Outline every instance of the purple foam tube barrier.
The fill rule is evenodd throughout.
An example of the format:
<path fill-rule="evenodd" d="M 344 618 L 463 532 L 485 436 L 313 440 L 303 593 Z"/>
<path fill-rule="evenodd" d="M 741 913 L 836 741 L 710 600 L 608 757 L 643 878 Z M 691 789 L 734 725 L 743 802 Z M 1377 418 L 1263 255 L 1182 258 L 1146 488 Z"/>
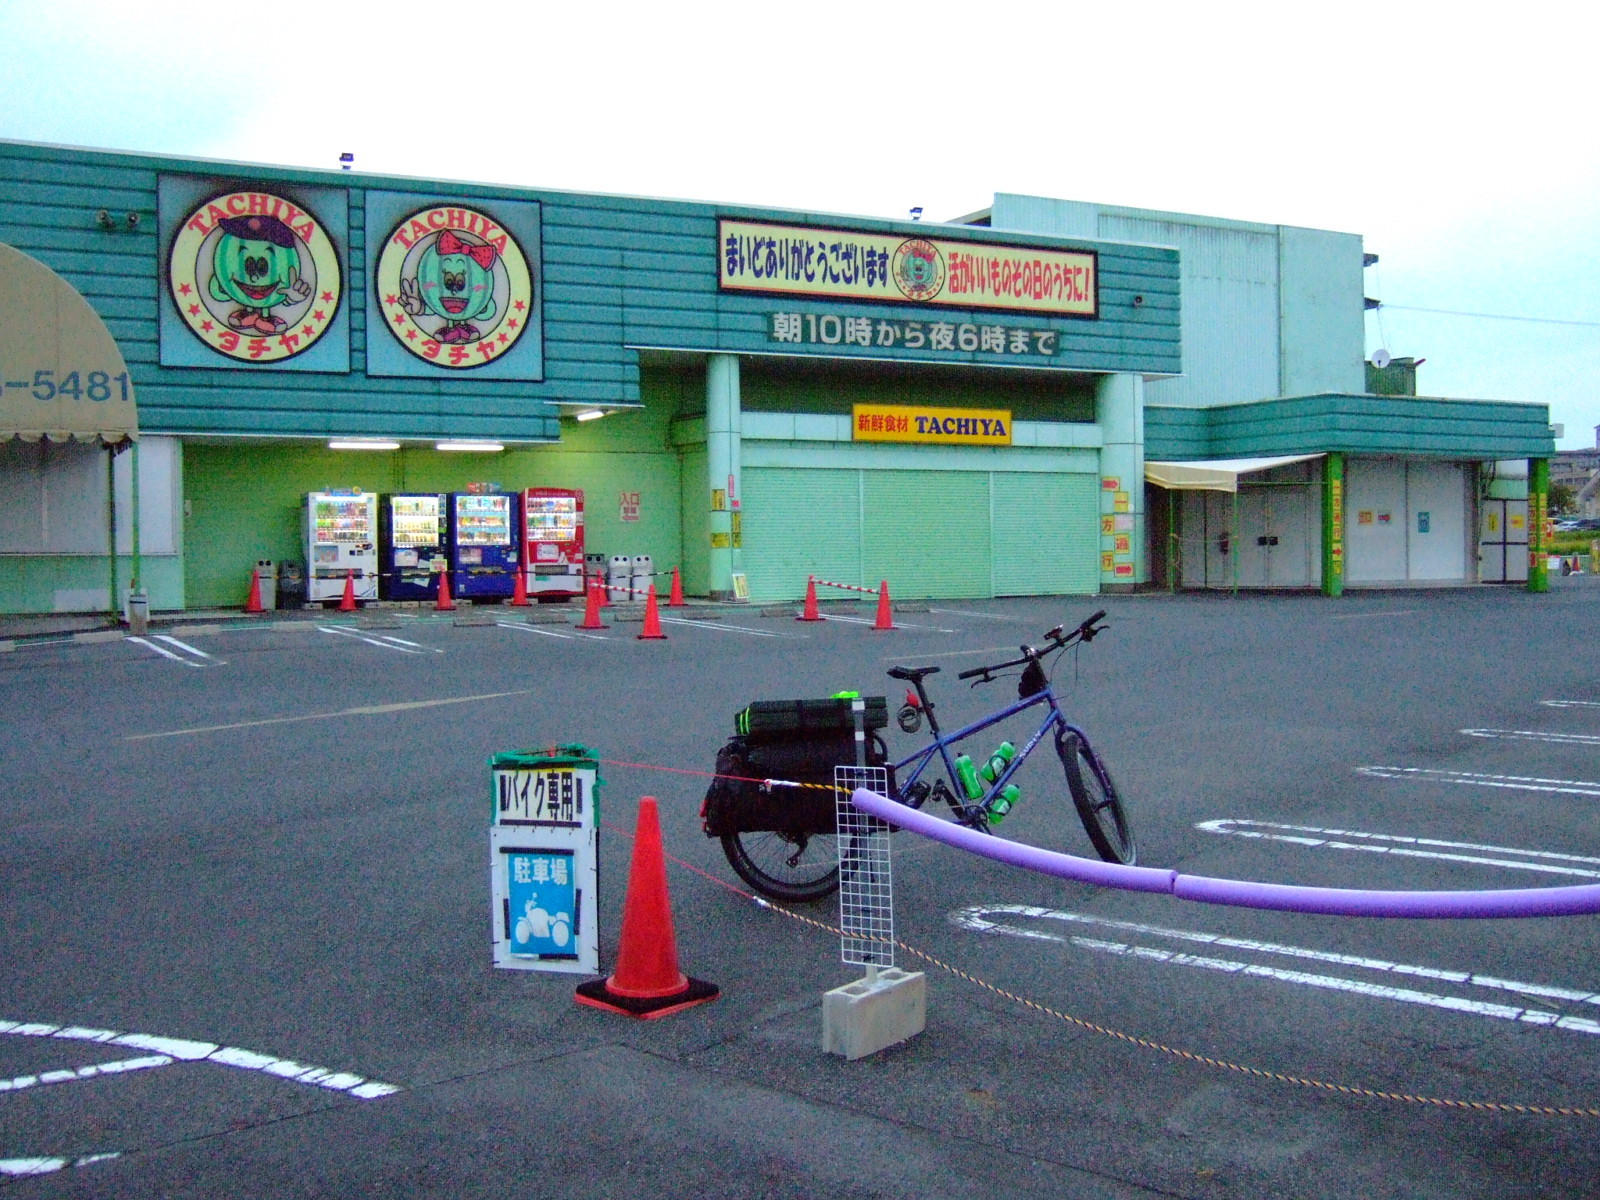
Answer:
<path fill-rule="evenodd" d="M 857 809 L 928 838 L 1004 863 L 1063 878 L 1120 889 L 1164 894 L 1195 902 L 1313 914 L 1397 918 L 1519 918 L 1593 914 L 1600 911 L 1600 885 L 1481 891 L 1379 891 L 1293 886 L 1182 875 L 1173 870 L 1111 864 L 1032 847 L 963 827 L 905 806 L 867 789 L 857 789 L 851 798 Z"/>

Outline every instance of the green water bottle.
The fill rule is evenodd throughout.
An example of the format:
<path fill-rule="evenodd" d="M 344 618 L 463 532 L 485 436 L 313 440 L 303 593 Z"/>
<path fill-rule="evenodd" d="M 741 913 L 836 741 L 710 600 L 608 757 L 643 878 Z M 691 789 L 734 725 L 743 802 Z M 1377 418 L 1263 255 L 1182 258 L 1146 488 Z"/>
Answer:
<path fill-rule="evenodd" d="M 1014 745 L 1008 741 L 1003 741 L 994 753 L 979 770 L 980 777 L 986 782 L 992 784 L 998 779 L 1015 756 L 1016 751 Z"/>
<path fill-rule="evenodd" d="M 1014 784 L 1007 784 L 992 802 L 989 811 L 989 822 L 991 826 L 999 824 L 1010 810 L 1020 796 L 1020 789 Z"/>
<path fill-rule="evenodd" d="M 963 754 L 956 758 L 954 763 L 957 777 L 967 799 L 975 801 L 981 799 L 984 793 L 984 789 L 978 778 L 977 772 L 970 757 Z"/>

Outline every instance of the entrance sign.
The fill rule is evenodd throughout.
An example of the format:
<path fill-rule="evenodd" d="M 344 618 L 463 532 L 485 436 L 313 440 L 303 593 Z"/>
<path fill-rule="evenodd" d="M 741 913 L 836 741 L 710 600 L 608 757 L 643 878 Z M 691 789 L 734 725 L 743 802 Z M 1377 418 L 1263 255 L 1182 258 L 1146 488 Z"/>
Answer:
<path fill-rule="evenodd" d="M 793 226 L 723 219 L 719 223 L 719 287 L 724 290 L 812 297 L 828 297 L 1089 318 L 1098 317 L 1098 261 L 1096 252 L 923 237 L 907 237 L 900 233 Z"/>
<path fill-rule="evenodd" d="M 592 975 L 598 973 L 597 875 L 598 761 L 584 745 L 562 745 L 545 750 L 502 753 L 491 759 L 492 822 L 490 832 L 491 907 L 493 961 L 496 967 Z"/>

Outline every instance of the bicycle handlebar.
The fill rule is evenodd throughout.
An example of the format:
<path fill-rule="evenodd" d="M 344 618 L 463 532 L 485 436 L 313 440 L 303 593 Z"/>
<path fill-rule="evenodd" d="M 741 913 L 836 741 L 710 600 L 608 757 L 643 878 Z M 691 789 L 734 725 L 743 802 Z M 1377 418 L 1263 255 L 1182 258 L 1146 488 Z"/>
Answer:
<path fill-rule="evenodd" d="M 1069 633 L 1063 633 L 1060 625 L 1046 632 L 1045 636 L 1050 643 L 1044 653 L 1062 649 L 1078 641 L 1089 642 L 1105 627 L 1095 625 L 1107 615 L 1106 610 L 1099 610 L 1083 621 Z M 1030 646 L 1020 646 L 1024 656 L 1018 659 L 971 669 L 958 674 L 957 678 L 961 680 L 983 677 L 980 681 L 986 682 L 992 679 L 992 672 L 1026 664 L 1037 659 L 1041 653 Z"/>

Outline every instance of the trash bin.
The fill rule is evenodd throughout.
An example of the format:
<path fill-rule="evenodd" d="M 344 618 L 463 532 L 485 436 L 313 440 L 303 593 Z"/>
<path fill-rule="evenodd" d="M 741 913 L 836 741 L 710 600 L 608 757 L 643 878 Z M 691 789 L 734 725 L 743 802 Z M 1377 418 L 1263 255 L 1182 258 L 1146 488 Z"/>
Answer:
<path fill-rule="evenodd" d="M 654 581 L 654 571 L 652 557 L 648 555 L 635 555 L 631 561 L 631 586 L 636 600 L 643 601 L 647 595 L 650 587 Z"/>
<path fill-rule="evenodd" d="M 606 582 L 607 558 L 604 554 L 591 552 L 584 555 L 585 592 L 591 583 L 596 583 L 603 586 Z"/>
<path fill-rule="evenodd" d="M 301 563 L 286 560 L 276 565 L 276 608 L 298 608 L 306 602 L 306 584 Z M 265 603 L 265 587 L 262 595 Z"/>
<path fill-rule="evenodd" d="M 263 610 L 269 611 L 277 608 L 277 565 L 271 560 L 258 560 L 255 569 L 259 577 L 261 603 Z"/>
<path fill-rule="evenodd" d="M 612 603 L 626 602 L 631 599 L 632 569 L 633 557 L 626 555 L 614 555 L 610 557 L 607 581 L 609 597 Z"/>

